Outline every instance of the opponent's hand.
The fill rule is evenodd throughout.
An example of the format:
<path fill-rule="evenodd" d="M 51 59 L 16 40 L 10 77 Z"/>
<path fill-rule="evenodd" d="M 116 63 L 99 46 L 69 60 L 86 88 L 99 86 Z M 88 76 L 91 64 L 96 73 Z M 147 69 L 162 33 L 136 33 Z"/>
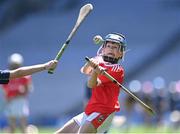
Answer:
<path fill-rule="evenodd" d="M 58 61 L 56 60 L 52 60 L 44 64 L 44 66 L 46 70 L 55 69 L 57 66 Z"/>

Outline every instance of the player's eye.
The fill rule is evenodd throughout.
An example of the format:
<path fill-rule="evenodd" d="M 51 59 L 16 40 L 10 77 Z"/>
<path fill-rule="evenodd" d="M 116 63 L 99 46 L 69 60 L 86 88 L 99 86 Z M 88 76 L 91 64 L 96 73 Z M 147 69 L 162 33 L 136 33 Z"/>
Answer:
<path fill-rule="evenodd" d="M 106 45 L 106 48 L 111 48 L 111 46 L 110 45 Z"/>

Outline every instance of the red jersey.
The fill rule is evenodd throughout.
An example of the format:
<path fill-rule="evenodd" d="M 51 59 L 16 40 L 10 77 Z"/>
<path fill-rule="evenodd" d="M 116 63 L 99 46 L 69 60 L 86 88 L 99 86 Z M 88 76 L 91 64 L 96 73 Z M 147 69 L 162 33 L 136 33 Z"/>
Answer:
<path fill-rule="evenodd" d="M 118 99 L 118 98 L 120 91 L 120 87 L 116 84 L 114 83 L 105 76 L 103 75 L 99 75 L 98 78 L 99 79 L 101 80 L 101 84 L 92 89 L 92 95 L 85 109 L 85 113 L 88 115 L 92 113 L 93 112 L 107 113 L 111 113 L 115 111 L 119 111 L 120 109 L 120 105 Z M 124 78 L 124 69 L 119 64 L 107 65 L 103 63 L 100 63 L 99 66 L 104 67 L 109 74 L 113 77 L 119 82 L 122 83 Z"/>
<path fill-rule="evenodd" d="M 31 76 L 26 76 L 24 77 L 18 78 L 10 80 L 9 83 L 2 86 L 4 91 L 5 91 L 6 97 L 8 99 L 21 95 L 25 95 L 27 93 L 27 89 L 25 88 L 27 88 L 29 84 L 31 84 L 32 79 Z"/>

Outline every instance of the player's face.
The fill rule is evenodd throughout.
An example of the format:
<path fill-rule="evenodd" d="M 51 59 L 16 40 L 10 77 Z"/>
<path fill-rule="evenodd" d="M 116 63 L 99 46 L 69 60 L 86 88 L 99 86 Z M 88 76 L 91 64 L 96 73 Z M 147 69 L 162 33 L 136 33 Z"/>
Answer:
<path fill-rule="evenodd" d="M 118 58 L 123 56 L 123 52 L 120 51 L 120 45 L 117 43 L 108 41 L 108 43 L 107 41 L 103 49 L 103 55 L 106 56 L 114 58 Z"/>

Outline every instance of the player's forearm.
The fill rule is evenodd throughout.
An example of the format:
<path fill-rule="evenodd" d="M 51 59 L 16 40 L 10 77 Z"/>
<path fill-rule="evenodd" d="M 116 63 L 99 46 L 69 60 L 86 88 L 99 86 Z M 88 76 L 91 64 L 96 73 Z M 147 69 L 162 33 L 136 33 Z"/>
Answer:
<path fill-rule="evenodd" d="M 33 73 L 39 72 L 45 70 L 46 70 L 46 68 L 45 64 L 38 64 L 40 65 L 36 65 L 24 67 L 19 68 L 15 70 L 11 70 L 10 73 L 10 79 L 21 77 L 28 75 L 35 74 Z"/>
<path fill-rule="evenodd" d="M 97 76 L 99 75 L 94 71 L 93 70 L 91 77 L 90 75 L 90 79 L 89 79 L 87 84 L 89 85 L 86 85 L 90 88 L 95 88 L 93 87 L 97 86 L 98 82 Z"/>

